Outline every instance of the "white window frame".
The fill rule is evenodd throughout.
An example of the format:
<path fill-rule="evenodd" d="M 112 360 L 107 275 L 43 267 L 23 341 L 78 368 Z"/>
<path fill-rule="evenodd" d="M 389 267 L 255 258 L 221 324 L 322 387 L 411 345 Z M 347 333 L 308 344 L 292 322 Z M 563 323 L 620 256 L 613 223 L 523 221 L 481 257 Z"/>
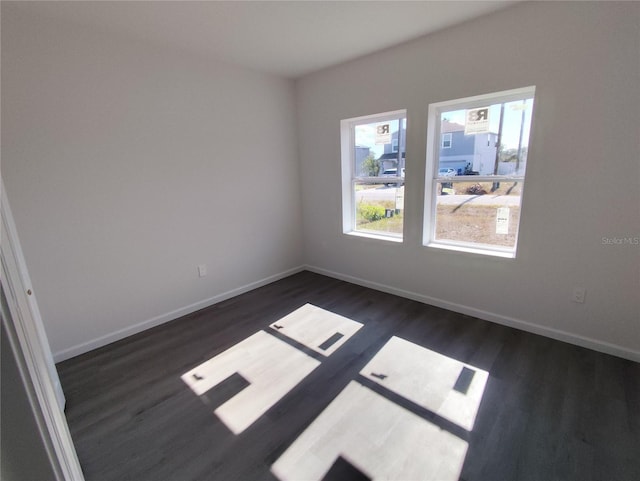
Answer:
<path fill-rule="evenodd" d="M 445 133 L 441 134 L 441 149 L 448 149 L 452 147 L 452 133 Z M 445 146 L 445 137 L 448 136 L 448 140 L 449 144 L 448 146 Z"/>
<path fill-rule="evenodd" d="M 434 140 L 441 139 L 441 125 L 440 118 L 442 113 L 450 110 L 479 108 L 491 104 L 510 102 L 533 97 L 534 101 L 531 124 L 532 131 L 535 107 L 535 85 L 521 88 L 464 98 L 430 104 L 428 111 L 427 147 L 426 158 L 424 211 L 423 226 L 423 246 L 442 249 L 507 258 L 515 258 L 517 253 L 519 231 L 521 222 L 519 223 L 513 248 L 497 246 L 480 245 L 468 242 L 435 239 L 437 195 L 437 188 L 439 183 L 448 179 L 438 176 L 439 160 L 439 153 L 441 149 L 441 143 Z M 518 182 L 522 185 L 521 202 L 520 206 L 522 210 L 525 173 L 519 175 L 473 176 L 455 176 L 455 182 Z M 523 215 L 521 210 L 520 221 Z"/>
<path fill-rule="evenodd" d="M 359 125 L 403 119 L 408 118 L 406 109 L 387 112 L 341 120 L 341 163 L 342 185 L 342 233 L 348 235 L 402 243 L 404 235 L 402 234 L 365 232 L 356 230 L 356 209 L 355 188 L 356 182 L 364 180 L 383 184 L 389 182 L 390 177 L 362 177 L 356 176 L 355 163 L 355 127 Z M 406 148 L 405 150 L 405 163 L 406 161 Z"/>

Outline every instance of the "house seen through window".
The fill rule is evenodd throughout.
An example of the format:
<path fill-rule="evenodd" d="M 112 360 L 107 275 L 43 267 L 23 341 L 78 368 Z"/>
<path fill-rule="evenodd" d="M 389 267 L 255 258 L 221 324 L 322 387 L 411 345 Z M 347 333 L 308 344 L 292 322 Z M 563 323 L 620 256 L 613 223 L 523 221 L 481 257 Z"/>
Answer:
<path fill-rule="evenodd" d="M 442 140 L 427 146 L 427 164 L 425 198 L 424 245 L 511 257 L 515 257 L 528 153 L 529 139 L 533 113 L 534 87 L 433 104 L 429 108 L 429 137 Z"/>
<path fill-rule="evenodd" d="M 343 232 L 396 240 L 402 240 L 403 231 L 406 134 L 407 123 L 405 110 L 345 120 L 341 121 L 342 135 Z"/>

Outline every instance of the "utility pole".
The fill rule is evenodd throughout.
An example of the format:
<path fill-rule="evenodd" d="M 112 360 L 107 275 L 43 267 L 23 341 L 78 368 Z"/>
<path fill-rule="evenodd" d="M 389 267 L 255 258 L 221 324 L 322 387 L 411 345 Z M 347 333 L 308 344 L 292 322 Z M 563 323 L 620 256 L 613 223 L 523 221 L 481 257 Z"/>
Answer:
<path fill-rule="evenodd" d="M 520 126 L 519 141 L 517 154 L 515 174 L 519 176 L 519 172 L 522 152 L 522 146 L 524 126 L 526 107 L 526 99 L 523 99 L 522 108 L 521 124 Z"/>
<path fill-rule="evenodd" d="M 403 134 L 403 119 L 401 118 L 399 119 L 398 138 L 398 152 L 397 171 L 396 173 L 397 177 L 402 178 L 402 172 L 404 168 L 404 160 L 402 154 L 403 151 L 402 146 L 402 141 L 404 137 Z M 398 182 L 397 187 L 401 186 Z"/>
<path fill-rule="evenodd" d="M 493 175 L 497 175 L 498 173 L 500 152 L 502 132 L 503 127 L 505 104 L 502 102 L 501 107 L 500 118 L 498 131 L 498 135 L 496 145 L 496 154 L 494 166 L 494 170 Z M 500 187 L 499 182 L 493 182 L 491 192 L 494 192 Z"/>

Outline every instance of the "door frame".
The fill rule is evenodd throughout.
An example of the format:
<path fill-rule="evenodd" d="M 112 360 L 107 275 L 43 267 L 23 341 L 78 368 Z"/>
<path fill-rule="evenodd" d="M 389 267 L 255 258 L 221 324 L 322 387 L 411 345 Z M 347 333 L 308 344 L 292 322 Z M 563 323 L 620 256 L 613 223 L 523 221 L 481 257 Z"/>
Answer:
<path fill-rule="evenodd" d="M 5 324 L 8 337 L 23 382 L 44 444 L 58 481 L 83 481 L 84 478 L 63 410 L 64 398 L 46 334 L 42 323 L 15 227 L 3 182 L 0 187 L 1 234 L 0 253 L 2 279 L 1 286 L 6 303 L 2 302 L 2 319 Z"/>

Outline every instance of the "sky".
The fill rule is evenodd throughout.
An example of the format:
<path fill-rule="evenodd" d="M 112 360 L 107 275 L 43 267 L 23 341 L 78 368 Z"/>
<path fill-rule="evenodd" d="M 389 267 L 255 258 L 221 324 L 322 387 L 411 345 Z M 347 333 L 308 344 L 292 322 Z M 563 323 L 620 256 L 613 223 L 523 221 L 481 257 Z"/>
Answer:
<path fill-rule="evenodd" d="M 375 139 L 376 129 L 379 124 L 383 124 L 390 123 L 390 132 L 398 132 L 398 120 L 396 120 L 367 124 L 357 125 L 355 128 L 355 142 L 357 146 L 365 146 L 370 148 L 375 157 L 379 157 L 384 151 L 384 144 L 375 145 Z M 404 126 L 406 121 L 404 120 L 403 125 Z"/>

